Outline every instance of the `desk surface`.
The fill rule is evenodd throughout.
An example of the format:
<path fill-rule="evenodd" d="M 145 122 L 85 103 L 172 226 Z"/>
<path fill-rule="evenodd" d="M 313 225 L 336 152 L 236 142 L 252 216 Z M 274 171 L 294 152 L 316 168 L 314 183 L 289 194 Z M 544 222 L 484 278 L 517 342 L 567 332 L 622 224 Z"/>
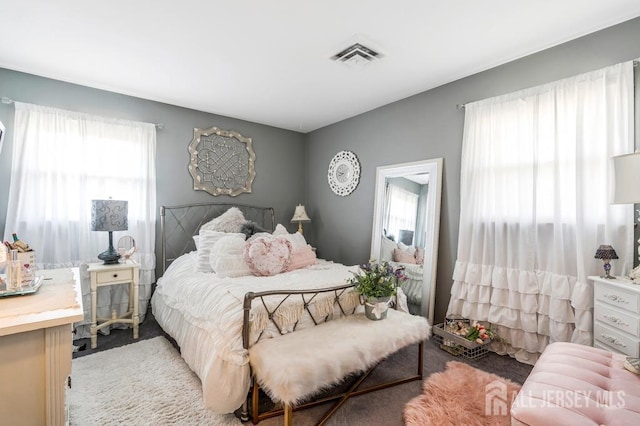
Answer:
<path fill-rule="evenodd" d="M 4 336 L 19 333 L 71 323 L 82 320 L 84 316 L 82 302 L 79 274 L 78 268 L 67 269 L 45 270 L 36 271 L 36 275 L 44 277 L 44 282 L 37 293 L 30 295 L 10 297 L 0 299 L 0 336 Z"/>

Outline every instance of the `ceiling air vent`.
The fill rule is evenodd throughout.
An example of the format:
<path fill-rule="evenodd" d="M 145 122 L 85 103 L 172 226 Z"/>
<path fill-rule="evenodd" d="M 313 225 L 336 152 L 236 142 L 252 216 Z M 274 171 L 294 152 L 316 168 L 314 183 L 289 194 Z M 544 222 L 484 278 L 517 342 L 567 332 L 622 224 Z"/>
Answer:
<path fill-rule="evenodd" d="M 374 59 L 382 57 L 379 53 L 359 43 L 355 43 L 342 51 L 331 57 L 332 60 L 354 66 L 362 66 L 374 60 Z"/>

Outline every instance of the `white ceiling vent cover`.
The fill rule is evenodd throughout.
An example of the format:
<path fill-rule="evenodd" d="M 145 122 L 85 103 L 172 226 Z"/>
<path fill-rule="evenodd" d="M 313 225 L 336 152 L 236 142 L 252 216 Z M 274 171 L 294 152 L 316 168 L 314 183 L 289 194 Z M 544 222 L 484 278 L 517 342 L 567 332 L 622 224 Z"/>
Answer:
<path fill-rule="evenodd" d="M 334 61 L 344 63 L 348 65 L 360 67 L 365 65 L 378 58 L 383 57 L 377 52 L 359 43 L 355 43 L 330 58 Z"/>

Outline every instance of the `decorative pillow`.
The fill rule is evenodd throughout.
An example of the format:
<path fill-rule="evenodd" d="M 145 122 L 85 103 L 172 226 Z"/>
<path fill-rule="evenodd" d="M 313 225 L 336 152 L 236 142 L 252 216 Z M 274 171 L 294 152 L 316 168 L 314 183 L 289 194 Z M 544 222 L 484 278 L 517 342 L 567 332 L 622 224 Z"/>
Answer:
<path fill-rule="evenodd" d="M 210 263 L 210 253 L 213 246 L 222 238 L 226 236 L 233 235 L 239 236 L 240 238 L 244 239 L 244 234 L 232 234 L 223 232 L 211 231 L 205 231 L 200 231 L 198 244 L 197 257 L 195 267 L 195 272 L 213 272 Z"/>
<path fill-rule="evenodd" d="M 397 248 L 393 250 L 393 261 L 403 263 L 407 263 L 414 264 L 417 262 L 416 261 L 415 257 L 411 254 L 403 250 Z"/>
<path fill-rule="evenodd" d="M 246 239 L 248 239 L 252 236 L 259 233 L 267 233 L 269 232 L 265 229 L 261 227 L 256 223 L 251 221 L 246 221 L 241 227 L 241 228 L 240 232 L 244 233 L 246 237 Z"/>
<path fill-rule="evenodd" d="M 191 238 L 193 238 L 195 245 L 197 251 L 199 244 L 199 235 L 195 235 Z"/>
<path fill-rule="evenodd" d="M 317 263 L 316 253 L 310 245 L 306 245 L 305 247 L 292 250 L 290 258 L 290 262 L 286 269 L 288 271 L 292 271 L 298 269 L 304 268 Z"/>
<path fill-rule="evenodd" d="M 226 234 L 226 236 L 218 240 L 211 249 L 209 260 L 211 267 L 218 277 L 222 278 L 231 277 L 236 277 L 252 275 L 252 271 L 244 260 L 244 248 L 245 242 L 241 234 Z"/>
<path fill-rule="evenodd" d="M 241 232 L 242 226 L 246 221 L 241 211 L 236 207 L 231 207 L 226 212 L 201 226 L 200 231 L 213 231 L 235 233 Z"/>
<path fill-rule="evenodd" d="M 424 264 L 424 255 L 425 253 L 424 248 L 420 247 L 417 247 L 414 256 L 417 264 Z"/>
<path fill-rule="evenodd" d="M 415 254 L 416 248 L 413 246 L 409 246 L 401 242 L 398 243 L 398 248 L 406 252 L 407 252 L 413 256 L 415 256 Z"/>
<path fill-rule="evenodd" d="M 286 239 L 282 237 L 261 237 L 245 243 L 244 252 L 244 258 L 254 275 L 261 276 L 269 276 L 278 274 L 284 272 L 289 264 L 292 250 L 291 243 Z"/>
<path fill-rule="evenodd" d="M 307 246 L 307 242 L 303 235 L 297 232 L 293 233 L 289 233 L 285 227 L 281 224 L 277 224 L 277 225 L 272 235 L 286 238 L 291 244 L 293 249 L 302 249 Z"/>
<path fill-rule="evenodd" d="M 383 236 L 381 239 L 381 249 L 380 260 L 392 261 L 393 256 L 393 251 L 397 248 L 397 244 L 388 238 Z"/>

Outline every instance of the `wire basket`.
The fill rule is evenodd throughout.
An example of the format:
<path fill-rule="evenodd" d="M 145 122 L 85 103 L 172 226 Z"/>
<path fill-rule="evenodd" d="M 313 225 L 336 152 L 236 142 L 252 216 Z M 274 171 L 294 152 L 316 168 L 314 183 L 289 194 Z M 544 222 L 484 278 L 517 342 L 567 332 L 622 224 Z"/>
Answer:
<path fill-rule="evenodd" d="M 441 349 L 446 351 L 455 356 L 459 356 L 471 361 L 479 359 L 487 355 L 488 351 L 487 346 L 489 342 L 488 340 L 482 345 L 451 333 L 444 330 L 444 324 L 441 323 L 434 326 L 433 329 L 433 338 L 436 343 L 438 343 Z"/>

